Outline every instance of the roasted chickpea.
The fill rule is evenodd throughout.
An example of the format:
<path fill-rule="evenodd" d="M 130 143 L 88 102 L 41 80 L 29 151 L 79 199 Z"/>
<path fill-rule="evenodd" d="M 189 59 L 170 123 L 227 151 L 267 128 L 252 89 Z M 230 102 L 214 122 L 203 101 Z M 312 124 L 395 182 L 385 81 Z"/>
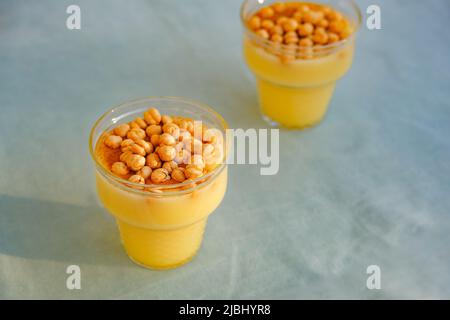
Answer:
<path fill-rule="evenodd" d="M 114 129 L 114 134 L 123 138 L 126 137 L 127 134 L 130 129 L 130 126 L 127 124 L 122 124 L 120 125 Z"/>
<path fill-rule="evenodd" d="M 173 146 L 177 143 L 176 142 L 175 138 L 171 135 L 167 133 L 163 133 L 165 134 L 160 135 L 159 139 L 159 143 L 160 145 Z"/>
<path fill-rule="evenodd" d="M 328 34 L 328 41 L 329 43 L 333 43 L 339 41 L 339 36 L 336 34 L 331 32 L 329 33 Z"/>
<path fill-rule="evenodd" d="M 167 115 L 163 115 L 161 118 L 161 121 L 163 125 L 165 124 L 172 123 L 173 121 L 172 117 L 171 117 Z"/>
<path fill-rule="evenodd" d="M 305 24 L 301 24 L 298 28 L 298 34 L 303 37 L 307 36 L 312 34 L 314 30 L 314 26 L 310 23 L 303 23 Z"/>
<path fill-rule="evenodd" d="M 259 16 L 264 19 L 271 18 L 273 17 L 275 13 L 273 9 L 270 7 L 263 7 L 259 12 Z"/>
<path fill-rule="evenodd" d="M 282 35 L 278 34 L 273 34 L 271 38 L 271 41 L 278 43 L 282 43 L 284 38 L 283 37 Z"/>
<path fill-rule="evenodd" d="M 322 45 L 326 44 L 328 41 L 328 34 L 326 33 L 315 33 L 312 39 L 314 42 L 314 43 Z"/>
<path fill-rule="evenodd" d="M 334 20 L 329 23 L 328 30 L 333 33 L 339 34 L 345 27 L 345 22 L 342 20 Z"/>
<path fill-rule="evenodd" d="M 157 152 L 159 156 L 162 161 L 172 161 L 176 156 L 176 151 L 174 147 L 170 146 L 163 145 L 159 147 Z"/>
<path fill-rule="evenodd" d="M 316 25 L 319 27 L 323 28 L 327 28 L 329 24 L 328 20 L 324 19 L 321 19 Z"/>
<path fill-rule="evenodd" d="M 185 174 L 186 178 L 187 178 L 191 180 L 197 179 L 203 175 L 203 171 L 198 169 L 195 167 L 186 167 Z"/>
<path fill-rule="evenodd" d="M 178 167 L 177 163 L 174 161 L 166 161 L 168 162 L 164 162 L 164 165 L 163 163 L 162 168 L 166 169 L 170 175 L 174 169 Z"/>
<path fill-rule="evenodd" d="M 273 10 L 274 8 L 275 13 L 282 13 L 286 8 L 286 7 L 285 3 L 279 2 L 278 3 L 274 3 L 272 6 Z"/>
<path fill-rule="evenodd" d="M 127 134 L 127 138 L 129 139 L 133 139 L 131 140 L 135 141 L 145 138 L 146 134 L 144 130 L 140 128 L 133 128 L 135 129 L 131 129 Z"/>
<path fill-rule="evenodd" d="M 159 124 L 161 121 L 161 116 L 159 112 L 156 108 L 149 108 L 144 114 L 144 119 L 147 123 L 149 125 Z"/>
<path fill-rule="evenodd" d="M 276 25 L 270 29 L 270 33 L 272 36 L 275 35 L 283 35 L 284 31 L 283 27 L 279 25 Z"/>
<path fill-rule="evenodd" d="M 299 41 L 299 45 L 303 47 L 309 47 L 313 46 L 314 43 L 313 42 L 310 38 L 303 38 Z"/>
<path fill-rule="evenodd" d="M 205 168 L 205 164 L 204 160 L 202 156 L 198 154 L 196 154 L 191 157 L 190 164 L 187 165 L 186 168 L 190 167 L 194 167 L 200 170 L 202 170 Z"/>
<path fill-rule="evenodd" d="M 171 135 L 176 139 L 178 139 L 180 134 L 180 128 L 174 123 L 167 123 L 169 124 L 165 124 L 162 129 L 164 133 L 167 133 Z"/>
<path fill-rule="evenodd" d="M 120 136 L 112 135 L 108 135 L 104 141 L 104 143 L 105 145 L 112 149 L 116 149 L 120 147 L 122 142 L 122 138 Z"/>
<path fill-rule="evenodd" d="M 297 21 L 298 20 L 292 19 L 287 19 L 282 25 L 283 29 L 287 32 L 291 31 L 295 31 L 297 29 L 299 25 Z"/>
<path fill-rule="evenodd" d="M 280 17 L 276 20 L 276 24 L 280 26 L 282 26 L 285 22 L 289 20 L 290 19 L 285 16 L 282 16 Z"/>
<path fill-rule="evenodd" d="M 156 134 L 154 136 L 153 134 L 150 138 L 150 141 L 152 145 L 156 147 L 157 146 L 158 146 L 160 142 L 159 143 L 160 139 L 160 135 Z"/>
<path fill-rule="evenodd" d="M 131 182 L 141 184 L 145 184 L 145 180 L 142 176 L 138 175 L 132 175 L 128 180 Z"/>
<path fill-rule="evenodd" d="M 111 170 L 112 172 L 120 176 L 124 176 L 128 174 L 129 172 L 127 165 L 123 162 L 116 162 L 112 165 Z"/>
<path fill-rule="evenodd" d="M 185 170 L 182 168 L 176 168 L 172 171 L 171 175 L 174 180 L 180 183 L 186 180 L 185 174 Z"/>
<path fill-rule="evenodd" d="M 137 173 L 137 175 L 139 175 L 145 179 L 148 179 L 150 176 L 152 172 L 152 170 L 149 166 L 145 166 L 141 168 Z"/>
<path fill-rule="evenodd" d="M 137 117 L 134 121 L 141 129 L 146 129 L 147 127 L 147 123 L 144 121 L 145 120 L 139 117 Z"/>
<path fill-rule="evenodd" d="M 162 164 L 160 159 L 157 153 L 152 153 L 147 156 L 146 161 L 147 166 L 148 166 L 152 169 L 160 168 Z"/>
<path fill-rule="evenodd" d="M 269 31 L 269 30 L 275 26 L 274 22 L 273 21 L 269 19 L 266 19 L 262 21 L 261 26 L 263 28 Z"/>
<path fill-rule="evenodd" d="M 147 136 L 150 137 L 153 135 L 160 135 L 162 133 L 162 129 L 160 125 L 151 125 L 147 127 L 146 132 Z"/>
<path fill-rule="evenodd" d="M 269 38 L 269 34 L 267 30 L 265 29 L 260 29 L 255 33 L 265 39 L 268 39 Z"/>
<path fill-rule="evenodd" d="M 145 157 L 146 153 L 145 149 L 141 146 L 135 143 L 129 147 L 129 150 L 134 154 L 140 155 Z"/>
<path fill-rule="evenodd" d="M 136 141 L 136 144 L 140 146 L 144 149 L 145 153 L 148 154 L 152 152 L 153 150 L 153 145 L 150 143 L 142 139 Z"/>
<path fill-rule="evenodd" d="M 123 152 L 120 156 L 120 161 L 125 162 L 123 163 L 127 163 L 128 158 L 132 155 L 134 154 L 130 151 L 125 151 L 127 152 Z"/>
<path fill-rule="evenodd" d="M 158 168 L 151 173 L 151 178 L 152 182 L 157 183 L 162 183 L 170 179 L 170 176 L 166 169 L 162 168 Z"/>
<path fill-rule="evenodd" d="M 134 154 L 133 154 L 127 157 L 127 165 L 130 169 L 134 171 L 138 171 L 145 165 L 146 161 L 145 157 L 140 155 Z"/>
<path fill-rule="evenodd" d="M 253 16 L 248 22 L 248 25 L 250 29 L 255 30 L 259 29 L 261 26 L 261 18 L 257 16 Z"/>

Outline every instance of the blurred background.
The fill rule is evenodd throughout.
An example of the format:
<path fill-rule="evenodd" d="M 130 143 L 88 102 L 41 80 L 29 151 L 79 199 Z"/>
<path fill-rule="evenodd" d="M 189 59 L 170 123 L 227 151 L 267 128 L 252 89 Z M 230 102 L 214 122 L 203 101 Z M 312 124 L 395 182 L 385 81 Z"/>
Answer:
<path fill-rule="evenodd" d="M 267 299 L 290 298 L 450 298 L 450 176 L 449 35 L 450 2 L 446 0 L 357 1 L 363 12 L 371 4 L 378 4 L 382 11 L 382 30 L 369 31 L 363 26 L 358 36 L 354 65 L 348 75 L 338 83 L 326 120 L 318 127 L 302 132 L 282 130 L 280 134 L 280 173 L 275 176 L 260 176 L 258 166 L 231 166 L 228 190 L 222 205 L 210 218 L 203 246 L 196 258 L 184 267 L 166 272 L 149 271 L 132 264 L 122 250 L 115 224 L 98 202 L 95 191 L 93 164 L 88 154 L 88 134 L 95 120 L 112 106 L 134 98 L 153 95 L 182 96 L 205 102 L 222 114 L 232 128 L 267 128 L 259 114 L 254 79 L 244 64 L 241 52 L 240 0 L 132 0 L 61 1 L 1 0 L 0 9 L 0 298 L 173 298 L 177 299 L 228 298 Z M 66 290 L 66 266 L 78 264 L 82 271 L 82 290 Z M 375 264 L 381 267 L 382 290 L 367 290 L 366 267 Z M 81 7 L 81 30 L 68 30 L 66 8 L 73 3 Z"/>

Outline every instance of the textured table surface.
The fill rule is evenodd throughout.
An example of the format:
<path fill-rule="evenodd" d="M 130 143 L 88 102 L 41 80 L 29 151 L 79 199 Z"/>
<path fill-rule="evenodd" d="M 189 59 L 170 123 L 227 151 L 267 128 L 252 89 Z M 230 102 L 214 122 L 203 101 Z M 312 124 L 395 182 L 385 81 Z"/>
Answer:
<path fill-rule="evenodd" d="M 238 15 L 240 1 L 179 0 L 113 1 L 8 1 L 0 4 L 0 298 L 420 298 L 450 298 L 450 74 L 448 21 L 450 17 L 450 4 L 447 0 L 423 1 L 376 1 L 382 8 L 382 31 L 360 30 L 353 69 L 338 85 L 326 122 L 306 132 L 280 131 L 280 170 L 277 176 L 260 176 L 258 166 L 230 166 L 229 187 L 222 205 L 210 218 L 202 248 L 197 257 L 184 267 L 166 272 L 148 271 L 131 263 L 122 249 L 114 222 L 97 201 L 87 142 L 89 130 L 96 118 L 113 105 L 133 98 L 152 95 L 178 95 L 204 101 L 218 110 L 234 128 L 262 128 L 266 126 L 259 116 L 254 79 L 245 67 L 241 54 L 241 30 Z M 65 27 L 66 7 L 73 2 L 81 6 L 82 30 L 70 31 Z M 78 264 L 82 271 L 82 290 L 66 290 L 66 266 Z M 381 290 L 368 290 L 366 268 L 374 264 L 381 267 Z M 364 10 L 372 1 L 359 1 Z"/>

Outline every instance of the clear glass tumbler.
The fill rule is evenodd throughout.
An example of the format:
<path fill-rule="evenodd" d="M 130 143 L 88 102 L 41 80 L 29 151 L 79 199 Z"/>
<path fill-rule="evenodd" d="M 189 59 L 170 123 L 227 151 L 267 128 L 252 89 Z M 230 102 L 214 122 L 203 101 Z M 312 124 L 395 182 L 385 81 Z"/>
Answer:
<path fill-rule="evenodd" d="M 351 23 L 354 32 L 347 38 L 328 45 L 316 45 L 312 48 L 281 44 L 265 39 L 249 29 L 247 22 L 248 18 L 260 9 L 274 2 L 291 2 L 293 1 L 253 0 L 245 0 L 241 8 L 241 19 L 243 26 L 243 50 L 246 63 L 256 78 L 260 109 L 264 119 L 272 125 L 297 129 L 313 126 L 321 121 L 325 115 L 337 81 L 346 74 L 351 66 L 353 58 L 356 33 L 361 23 L 361 12 L 354 0 L 342 0 L 314 1 L 313 3 L 328 5 L 341 12 Z"/>
<path fill-rule="evenodd" d="M 202 121 L 206 125 L 219 129 L 225 135 L 227 125 L 224 119 L 211 108 L 203 104 L 182 98 L 170 97 L 151 97 L 125 103 L 110 110 L 98 119 L 91 131 L 89 144 L 91 154 L 95 164 L 96 172 L 96 181 L 98 196 L 105 207 L 116 219 L 123 245 L 129 257 L 136 263 L 142 266 L 154 269 L 165 269 L 177 267 L 189 261 L 197 252 L 201 244 L 208 217 L 221 203 L 227 188 L 227 167 L 224 160 L 212 171 L 198 179 L 186 181 L 182 183 L 166 185 L 139 185 L 123 179 L 112 174 L 104 165 L 96 152 L 96 144 L 100 137 L 106 132 L 121 123 L 126 123 L 143 114 L 151 106 L 158 108 L 162 114 L 183 116 Z"/>

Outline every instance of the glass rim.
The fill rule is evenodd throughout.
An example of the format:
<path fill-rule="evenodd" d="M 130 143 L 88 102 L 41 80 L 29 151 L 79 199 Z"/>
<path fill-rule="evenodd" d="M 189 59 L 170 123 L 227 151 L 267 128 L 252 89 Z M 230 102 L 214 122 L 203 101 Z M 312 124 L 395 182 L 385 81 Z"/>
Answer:
<path fill-rule="evenodd" d="M 310 48 L 314 49 L 325 50 L 331 50 L 343 46 L 353 40 L 355 36 L 359 31 L 362 23 L 362 13 L 360 8 L 355 0 L 344 0 L 350 4 L 357 15 L 357 22 L 355 26 L 355 29 L 350 36 L 344 39 L 325 45 L 314 45 Z M 241 6 L 240 11 L 240 16 L 241 22 L 246 32 L 247 32 L 259 41 L 260 41 L 266 46 L 275 45 L 283 50 L 303 49 L 307 49 L 308 47 L 301 46 L 297 44 L 294 46 L 287 44 L 281 44 L 262 37 L 257 34 L 251 29 L 249 28 L 244 15 L 244 11 L 247 5 L 252 1 L 258 1 L 256 0 L 244 0 Z"/>
<path fill-rule="evenodd" d="M 189 193 L 212 182 L 224 169 L 226 166 L 227 149 L 225 145 L 224 150 L 224 155 L 220 164 L 210 172 L 198 178 L 191 180 L 186 180 L 180 183 L 172 184 L 139 184 L 122 178 L 115 175 L 105 168 L 98 160 L 95 154 L 95 149 L 97 141 L 94 142 L 95 131 L 105 118 L 112 113 L 116 112 L 134 104 L 146 102 L 151 103 L 152 100 L 162 100 L 186 103 L 193 105 L 214 116 L 219 121 L 224 132 L 228 129 L 228 125 L 224 118 L 210 106 L 201 102 L 187 98 L 174 96 L 147 96 L 123 102 L 109 109 L 98 118 L 93 125 L 90 131 L 89 138 L 89 151 L 92 159 L 102 175 L 119 184 L 120 187 L 126 188 L 127 191 L 140 193 L 153 196 L 170 196 Z M 195 183 L 192 188 L 178 189 L 179 188 L 186 187 Z M 159 192 L 161 191 L 170 191 L 168 192 Z"/>

